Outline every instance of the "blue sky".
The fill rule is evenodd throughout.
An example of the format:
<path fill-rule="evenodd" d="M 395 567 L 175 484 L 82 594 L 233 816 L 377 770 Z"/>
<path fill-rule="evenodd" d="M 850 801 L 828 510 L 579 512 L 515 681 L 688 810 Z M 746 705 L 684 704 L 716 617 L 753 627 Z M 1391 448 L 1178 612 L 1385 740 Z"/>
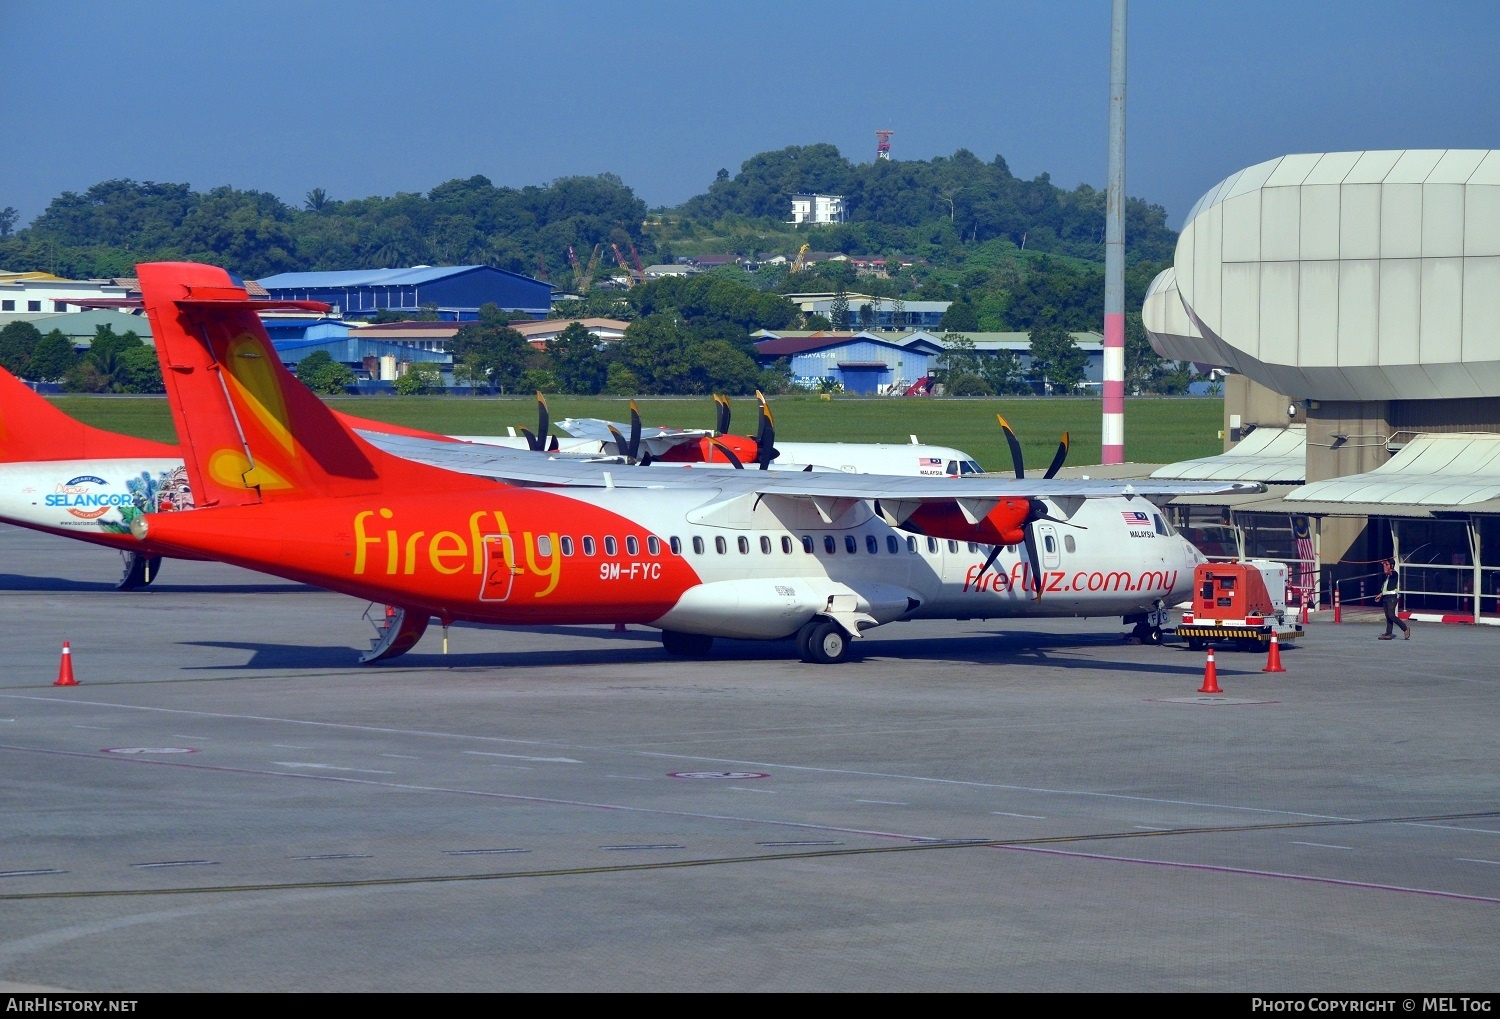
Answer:
<path fill-rule="evenodd" d="M 1105 184 L 1110 4 L 1108 0 L 781 2 L 496 3 L 432 0 L 422 3 L 249 0 L 234 4 L 0 1 L 0 86 L 6 129 L 0 148 L 0 207 L 15 205 L 26 225 L 57 194 L 116 177 L 267 190 L 296 205 L 316 186 L 341 199 L 426 190 L 450 178 L 483 174 L 499 185 L 522 186 L 574 174 L 616 173 L 651 205 L 678 204 L 756 152 L 827 140 L 856 162 L 873 158 L 875 129 L 891 128 L 895 158 L 925 159 L 966 147 L 985 160 L 1001 153 L 1019 177 L 1048 172 L 1058 185 Z M 1237 169 L 1289 152 L 1376 148 L 1496 148 L 1500 2 L 1272 0 L 1225 3 L 1134 0 L 1130 3 L 1127 191 L 1166 208 L 1174 227 L 1206 189 Z"/>

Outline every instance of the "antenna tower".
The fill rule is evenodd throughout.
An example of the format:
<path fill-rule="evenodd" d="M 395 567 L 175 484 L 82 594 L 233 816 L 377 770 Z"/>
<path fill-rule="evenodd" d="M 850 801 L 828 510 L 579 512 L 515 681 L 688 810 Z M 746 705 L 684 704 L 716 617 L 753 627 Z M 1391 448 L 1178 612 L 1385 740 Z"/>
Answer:
<path fill-rule="evenodd" d="M 877 130 L 875 133 L 877 138 L 876 155 L 876 160 L 890 160 L 890 139 L 894 132 L 890 130 Z"/>

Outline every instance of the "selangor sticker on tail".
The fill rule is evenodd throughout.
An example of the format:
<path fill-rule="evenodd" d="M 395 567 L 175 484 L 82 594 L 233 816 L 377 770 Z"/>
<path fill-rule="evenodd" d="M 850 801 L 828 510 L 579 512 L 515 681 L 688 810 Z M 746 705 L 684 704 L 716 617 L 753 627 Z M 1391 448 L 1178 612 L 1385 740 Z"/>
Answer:
<path fill-rule="evenodd" d="M 56 484 L 54 493 L 46 497 L 45 506 L 64 509 L 73 520 L 59 518 L 60 526 L 87 526 L 92 524 L 109 533 L 129 535 L 131 522 L 141 514 L 168 512 L 191 509 L 193 504 L 185 467 L 179 466 L 165 471 L 144 470 L 126 478 L 122 486 L 95 475 L 81 475 Z M 117 516 L 109 516 L 112 509 Z"/>
<path fill-rule="evenodd" d="M 129 535 L 131 523 L 142 514 L 172 512 L 194 508 L 186 467 L 178 465 L 167 468 L 153 467 L 125 472 L 111 480 L 96 473 L 79 474 L 49 483 L 45 481 L 23 486 L 23 493 L 48 492 L 40 503 L 46 512 L 35 523 L 62 528 L 84 528 L 117 535 Z M 61 468 L 67 473 L 68 464 L 47 464 L 47 468 Z M 101 463 L 89 465 L 98 470 Z"/>

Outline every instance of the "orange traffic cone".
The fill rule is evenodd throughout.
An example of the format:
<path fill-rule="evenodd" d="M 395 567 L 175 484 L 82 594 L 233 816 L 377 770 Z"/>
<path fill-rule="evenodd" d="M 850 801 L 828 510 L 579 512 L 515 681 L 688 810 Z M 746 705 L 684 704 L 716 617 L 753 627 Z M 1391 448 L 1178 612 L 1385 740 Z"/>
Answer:
<path fill-rule="evenodd" d="M 1203 685 L 1198 692 L 1204 694 L 1218 694 L 1223 692 L 1217 684 L 1216 667 L 1213 647 L 1209 646 L 1207 653 L 1207 658 L 1205 668 Z"/>
<path fill-rule="evenodd" d="M 1270 640 L 1267 664 L 1262 671 L 1268 673 L 1279 673 L 1287 671 L 1282 665 L 1277 634 L 1273 632 Z"/>
<path fill-rule="evenodd" d="M 64 641 L 62 648 L 60 666 L 58 677 L 53 686 L 74 686 L 78 685 L 73 672 L 71 649 L 69 642 Z"/>

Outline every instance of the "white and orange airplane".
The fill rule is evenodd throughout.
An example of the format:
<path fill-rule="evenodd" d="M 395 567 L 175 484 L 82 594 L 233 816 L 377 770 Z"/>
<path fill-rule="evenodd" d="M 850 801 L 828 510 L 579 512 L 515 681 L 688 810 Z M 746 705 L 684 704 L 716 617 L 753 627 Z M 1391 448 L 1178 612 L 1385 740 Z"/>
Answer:
<path fill-rule="evenodd" d="M 144 511 L 130 522 L 133 536 L 158 552 L 217 559 L 390 606 L 390 624 L 364 661 L 393 657 L 415 645 L 431 619 L 517 624 L 638 623 L 661 628 L 667 652 L 705 655 L 715 637 L 794 639 L 804 661 L 843 661 L 853 639 L 870 627 L 903 619 L 1040 615 L 1121 616 L 1149 628 L 1153 613 L 1187 595 L 1199 553 L 1172 530 L 1146 496 L 1259 490 L 1255 485 L 1199 482 L 1079 482 L 746 471 L 669 471 L 551 459 L 524 452 L 350 428 L 282 367 L 242 286 L 222 269 L 186 262 L 138 266 L 195 506 L 191 512 Z"/>

